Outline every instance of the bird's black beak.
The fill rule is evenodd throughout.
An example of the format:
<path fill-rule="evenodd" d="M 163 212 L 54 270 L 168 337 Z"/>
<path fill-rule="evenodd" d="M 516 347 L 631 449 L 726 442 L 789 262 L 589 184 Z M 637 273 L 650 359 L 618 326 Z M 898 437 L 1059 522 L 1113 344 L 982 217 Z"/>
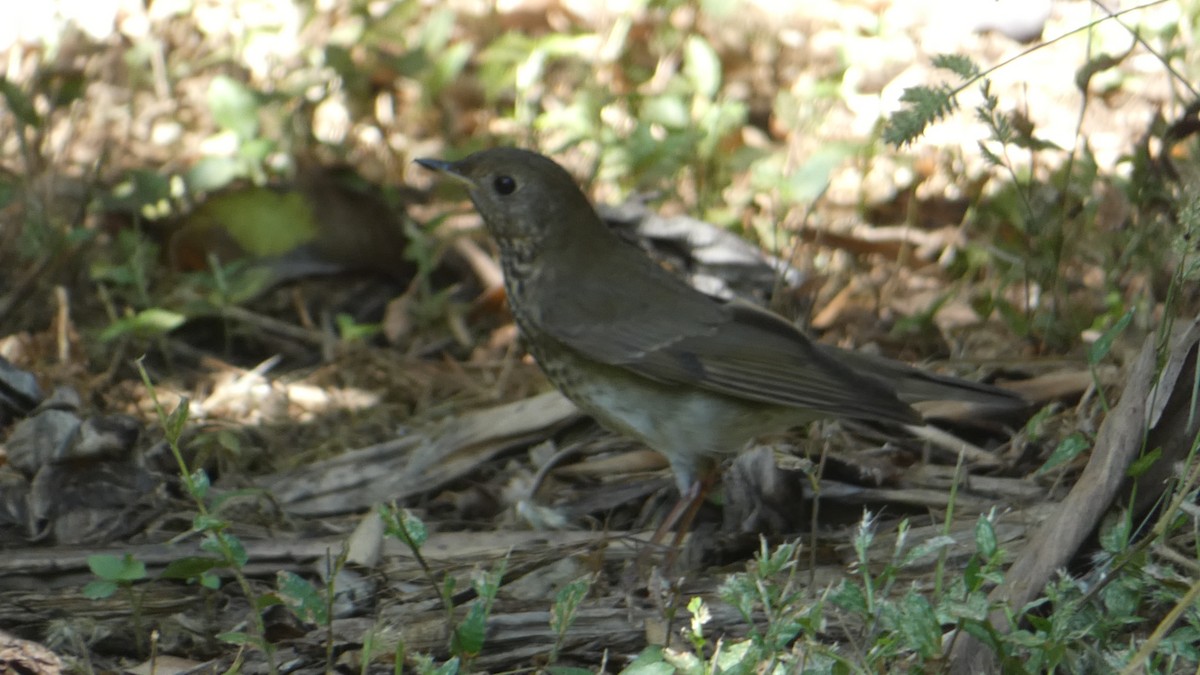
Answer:
<path fill-rule="evenodd" d="M 475 187 L 475 182 L 459 171 L 458 163 L 429 158 L 419 158 L 414 161 L 425 168 L 439 173 L 449 177 L 470 187 Z"/>
<path fill-rule="evenodd" d="M 449 172 L 452 168 L 452 163 L 441 160 L 429 158 L 419 158 L 415 160 L 415 162 L 425 168 L 437 172 Z"/>

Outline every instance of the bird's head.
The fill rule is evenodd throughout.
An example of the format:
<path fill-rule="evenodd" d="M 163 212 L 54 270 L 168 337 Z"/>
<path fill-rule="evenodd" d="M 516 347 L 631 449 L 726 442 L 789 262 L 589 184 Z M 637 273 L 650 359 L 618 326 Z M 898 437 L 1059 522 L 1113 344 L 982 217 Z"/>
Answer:
<path fill-rule="evenodd" d="M 539 249 L 561 243 L 579 246 L 578 240 L 606 232 L 593 207 L 569 173 L 555 162 L 537 153 L 515 148 L 504 147 L 481 151 L 454 162 L 432 159 L 418 159 L 416 163 L 463 183 L 467 188 L 471 199 L 491 233 L 503 248 L 510 245 L 522 245 Z"/>

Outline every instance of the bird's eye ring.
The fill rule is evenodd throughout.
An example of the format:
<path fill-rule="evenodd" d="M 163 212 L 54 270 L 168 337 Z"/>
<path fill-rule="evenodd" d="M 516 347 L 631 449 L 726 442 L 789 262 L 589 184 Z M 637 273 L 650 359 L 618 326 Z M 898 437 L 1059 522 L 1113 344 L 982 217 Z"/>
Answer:
<path fill-rule="evenodd" d="M 500 175 L 495 178 L 493 182 L 493 187 L 498 194 L 505 196 L 512 194 L 517 189 L 517 183 L 513 178 L 507 175 Z"/>

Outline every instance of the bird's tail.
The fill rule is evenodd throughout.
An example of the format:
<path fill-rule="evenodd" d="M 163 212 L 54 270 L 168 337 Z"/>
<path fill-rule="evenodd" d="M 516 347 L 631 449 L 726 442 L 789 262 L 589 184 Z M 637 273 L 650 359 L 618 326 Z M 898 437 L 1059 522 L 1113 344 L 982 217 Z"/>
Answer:
<path fill-rule="evenodd" d="M 929 372 L 897 361 L 873 355 L 839 349 L 828 345 L 820 345 L 822 350 L 860 375 L 881 381 L 893 389 L 900 400 L 909 404 L 930 401 L 962 401 L 1005 410 L 1019 409 L 1028 406 L 1029 402 L 1018 393 L 995 386 Z"/>

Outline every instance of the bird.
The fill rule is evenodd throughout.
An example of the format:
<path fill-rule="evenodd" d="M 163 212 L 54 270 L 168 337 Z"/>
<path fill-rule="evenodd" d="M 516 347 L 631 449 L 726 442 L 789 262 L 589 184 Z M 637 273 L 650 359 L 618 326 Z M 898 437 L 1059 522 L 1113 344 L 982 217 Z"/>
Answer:
<path fill-rule="evenodd" d="M 906 425 L 924 424 L 911 403 L 929 400 L 963 400 L 1008 408 L 1024 405 L 1018 394 L 989 385 L 929 373 L 900 362 L 817 343 L 785 318 L 740 299 L 719 299 L 700 292 L 607 227 L 573 177 L 555 161 L 531 150 L 496 146 L 455 161 L 421 158 L 416 163 L 462 184 L 497 246 L 510 310 L 527 349 L 553 386 L 602 426 L 643 443 L 667 458 L 681 497 L 655 534 L 655 541 L 676 526 L 676 545 L 717 478 L 722 460 L 741 451 L 753 438 L 826 418 L 845 418 Z"/>

